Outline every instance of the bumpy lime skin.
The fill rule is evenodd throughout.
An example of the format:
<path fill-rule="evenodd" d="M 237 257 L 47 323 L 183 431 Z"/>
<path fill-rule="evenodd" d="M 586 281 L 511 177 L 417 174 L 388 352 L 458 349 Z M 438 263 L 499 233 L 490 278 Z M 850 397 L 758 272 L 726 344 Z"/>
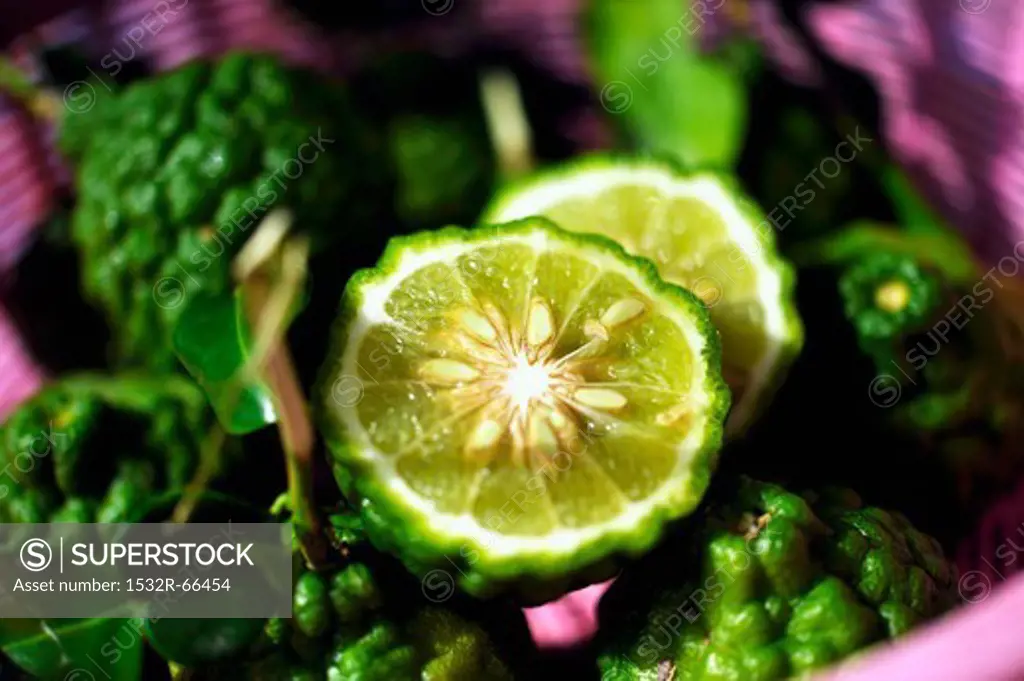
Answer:
<path fill-rule="evenodd" d="M 59 388 L 51 388 L 23 405 L 8 418 L 2 430 L 4 464 L 26 481 L 46 482 L 49 473 L 56 485 L 72 493 L 81 490 L 85 482 L 77 479 L 73 474 L 76 464 L 83 456 L 88 436 L 97 424 L 103 405 L 98 396 L 89 394 L 75 395 Z M 58 452 L 62 456 L 53 458 L 51 466 L 36 465 L 37 460 Z"/>
<path fill-rule="evenodd" d="M 332 577 L 329 593 L 330 600 L 340 624 L 351 624 L 357 622 L 363 612 L 378 610 L 382 605 L 382 596 L 368 566 L 363 563 L 354 563 L 344 570 L 338 572 Z"/>
<path fill-rule="evenodd" d="M 894 350 L 902 344 L 903 339 L 927 326 L 932 319 L 946 311 L 939 309 L 942 298 L 942 284 L 936 276 L 929 272 L 912 256 L 878 251 L 863 257 L 847 268 L 840 276 L 839 289 L 843 299 L 845 314 L 854 326 L 862 349 L 880 364 L 886 363 Z M 908 298 L 899 308 L 890 310 L 878 305 L 877 294 L 880 288 L 887 285 L 904 286 Z"/>
<path fill-rule="evenodd" d="M 313 639 L 325 633 L 330 625 L 330 602 L 327 597 L 328 589 L 326 582 L 322 576 L 313 572 L 306 572 L 295 583 L 293 598 L 293 615 L 295 626 L 301 633 Z"/>
<path fill-rule="evenodd" d="M 215 62 L 195 62 L 113 94 L 102 93 L 95 107 L 70 126 L 63 147 L 76 166 L 77 207 L 73 218 L 72 238 L 81 255 L 83 290 L 105 313 L 115 334 L 114 358 L 119 366 L 169 369 L 178 366 L 170 345 L 170 330 L 191 295 L 200 290 L 214 294 L 230 285 L 229 261 L 271 207 L 286 207 L 293 213 L 297 229 L 308 231 L 318 243 L 344 237 L 347 249 L 371 232 L 372 209 L 390 204 L 390 173 L 381 142 L 355 113 L 343 90 L 312 73 L 283 66 L 274 57 L 236 53 Z"/>
<path fill-rule="evenodd" d="M 293 596 L 293 620 L 272 619 L 265 628 L 264 646 L 255 648 L 252 661 L 224 666 L 211 666 L 194 670 L 200 680 L 226 678 L 253 681 L 289 679 L 327 681 L 512 681 L 511 673 L 497 655 L 483 630 L 448 610 L 383 602 L 383 593 L 366 562 L 353 562 L 338 570 L 325 574 L 305 572 L 297 580 Z"/>
<path fill-rule="evenodd" d="M 128 522 L 148 498 L 162 491 L 179 488 L 188 482 L 198 460 L 199 446 L 209 420 L 203 396 L 195 387 L 180 380 L 143 381 L 100 378 L 82 380 L 72 378 L 53 384 L 15 411 L 0 429 L 4 473 L 0 482 L 0 522 L 25 523 L 60 522 Z"/>
<path fill-rule="evenodd" d="M 689 291 L 661 280 L 652 261 L 626 253 L 615 241 L 599 235 L 567 232 L 545 218 L 534 217 L 501 225 L 483 225 L 470 229 L 455 226 L 392 238 L 375 268 L 359 270 L 347 283 L 334 329 L 335 336 L 316 389 L 317 422 L 332 454 L 335 477 L 344 495 L 358 505 L 368 536 L 375 546 L 396 555 L 413 574 L 423 577 L 438 569 L 450 573 L 454 561 L 459 586 L 470 595 L 487 598 L 508 590 L 526 603 L 541 603 L 556 598 L 572 588 L 597 582 L 612 576 L 620 568 L 619 554 L 639 557 L 658 541 L 665 525 L 692 512 L 700 502 L 717 465 L 731 395 L 721 375 L 721 352 L 717 332 L 702 301 Z M 577 546 L 572 553 L 511 559 L 487 557 L 487 548 L 438 532 L 428 517 L 390 497 L 387 480 L 379 480 L 360 458 L 359 446 L 336 416 L 332 386 L 342 375 L 341 361 L 347 341 L 347 330 L 358 319 L 364 304 L 363 290 L 395 274 L 405 253 L 424 253 L 449 244 L 498 243 L 504 237 L 535 234 L 541 232 L 552 241 L 606 250 L 641 274 L 651 290 L 671 298 L 683 308 L 706 340 L 701 359 L 707 368 L 703 391 L 708 401 L 706 427 L 701 439 L 703 446 L 692 456 L 692 473 L 671 498 L 639 526 Z"/>
<path fill-rule="evenodd" d="M 605 642 L 599 661 L 603 681 L 652 681 L 669 677 L 681 681 L 773 681 L 795 677 L 847 658 L 875 642 L 900 636 L 918 623 L 942 613 L 955 602 L 956 568 L 944 558 L 936 541 L 914 529 L 902 515 L 863 505 L 855 493 L 833 489 L 817 495 L 798 496 L 777 486 L 743 478 L 724 500 L 707 506 L 693 544 L 670 561 L 697 560 L 693 569 L 665 565 L 665 555 L 655 556 L 616 584 L 602 603 L 602 625 L 615 630 Z M 655 573 L 663 581 L 652 587 Z"/>

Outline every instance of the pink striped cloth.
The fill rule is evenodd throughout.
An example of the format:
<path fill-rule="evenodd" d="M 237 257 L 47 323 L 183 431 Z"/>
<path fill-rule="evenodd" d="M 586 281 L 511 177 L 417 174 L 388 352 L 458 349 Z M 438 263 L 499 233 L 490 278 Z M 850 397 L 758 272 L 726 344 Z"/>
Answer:
<path fill-rule="evenodd" d="M 9 98 L 0 93 L 0 226 L 0 272 L 13 266 L 30 236 L 32 227 L 49 212 L 55 187 L 45 164 L 39 162 L 48 156 L 45 133 L 25 111 L 15 106 Z"/>
<path fill-rule="evenodd" d="M 30 238 L 32 228 L 49 212 L 54 188 L 45 164 L 46 150 L 40 142 L 40 131 L 30 116 L 0 94 L 0 282 L 4 272 L 14 264 Z M 35 392 L 43 381 L 43 373 L 26 351 L 13 324 L 0 307 L 0 420 L 15 405 Z"/>
<path fill-rule="evenodd" d="M 813 7 L 807 22 L 827 54 L 872 79 L 882 97 L 883 133 L 895 157 L 907 168 L 919 186 L 972 241 L 982 255 L 998 260 L 1024 235 L 1024 5 L 1016 0 L 852 0 Z M 451 51 L 470 41 L 497 42 L 516 48 L 566 83 L 585 84 L 591 79 L 579 45 L 578 18 L 584 0 L 423 0 L 424 18 L 420 25 L 391 36 L 330 35 L 283 12 L 270 0 L 35 0 L 15 15 L 8 13 L 0 27 L 0 44 L 46 20 L 53 20 L 19 44 L 22 52 L 30 52 L 32 40 L 72 40 L 86 47 L 96 59 L 109 55 L 120 62 L 139 59 L 161 70 L 194 58 L 240 48 L 272 50 L 294 61 L 339 74 L 382 41 Z M 1012 636 L 1024 606 L 1024 584 L 1010 576 L 1022 561 L 1007 564 L 1007 542 L 1023 530 L 1024 484 L 1018 495 L 994 506 L 980 533 L 964 544 L 960 559 L 971 579 L 965 600 L 973 600 L 982 585 L 1008 582 L 989 601 L 971 606 L 902 644 L 868 658 L 864 667 L 830 677 L 836 681 L 933 680 L 1009 681 L 1024 678 L 1024 651 Z M 33 228 L 45 217 L 68 177 L 52 147 L 52 132 L 37 124 L 9 100 L 0 95 L 0 280 L 31 240 Z M 753 24 L 742 27 L 760 37 L 771 61 L 795 82 L 820 85 L 821 74 L 808 50 L 782 19 L 772 0 L 747 0 Z M 547 606 L 526 611 L 536 639 L 544 645 L 568 645 L 588 638 L 596 628 L 595 606 L 606 585 L 596 585 Z M 0 417 L 38 388 L 44 378 L 0 308 Z M 567 122 L 565 133 L 582 146 L 599 145 L 606 136 L 597 112 L 590 108 Z M 741 28 L 729 24 L 728 12 L 717 11 L 705 27 L 708 38 L 721 37 Z M 470 12 L 447 12 L 455 2 L 471 8 Z"/>
<path fill-rule="evenodd" d="M 969 238 L 982 256 L 995 261 L 1008 254 L 1024 234 L 1024 75 L 1024 3 L 1014 0 L 850 0 L 813 4 L 805 15 L 813 36 L 827 55 L 870 79 L 881 96 L 882 134 L 890 146 L 893 157 L 905 167 L 917 186 Z M 534 57 L 568 81 L 587 82 L 589 74 L 581 57 L 575 19 L 582 0 L 508 0 L 485 3 L 484 18 L 493 26 L 517 32 Z M 820 86 L 822 75 L 810 51 L 783 18 L 774 0 L 704 0 L 703 7 L 718 7 L 704 28 L 709 37 L 719 39 L 741 29 L 731 22 L 728 5 L 749 5 L 752 24 L 744 28 L 760 38 L 772 63 L 793 81 L 806 86 Z"/>
<path fill-rule="evenodd" d="M 883 100 L 882 134 L 891 142 L 893 155 L 914 177 L 931 198 L 987 258 L 996 260 L 1008 254 L 1024 233 L 1024 3 L 1007 0 L 921 0 L 902 2 L 876 0 L 817 8 L 809 17 L 822 41 L 838 60 L 871 76 Z"/>

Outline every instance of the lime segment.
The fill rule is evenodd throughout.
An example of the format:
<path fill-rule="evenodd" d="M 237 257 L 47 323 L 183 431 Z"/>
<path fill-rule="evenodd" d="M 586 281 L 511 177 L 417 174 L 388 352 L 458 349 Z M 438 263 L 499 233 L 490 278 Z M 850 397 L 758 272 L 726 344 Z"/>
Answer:
<path fill-rule="evenodd" d="M 771 226 L 756 207 L 741 195 L 732 181 L 718 174 L 703 172 L 684 174 L 665 161 L 596 157 L 547 171 L 503 191 L 485 213 L 482 221 L 493 224 L 542 214 L 570 231 L 595 233 L 614 239 L 631 253 L 651 259 L 664 280 L 685 287 L 704 301 L 721 336 L 723 369 L 735 399 L 726 434 L 731 436 L 743 433 L 763 407 L 802 344 L 803 332 L 793 298 L 793 269 L 776 254 Z"/>
<path fill-rule="evenodd" d="M 467 590 L 483 593 L 518 575 L 541 581 L 571 574 L 622 550 L 639 551 L 653 543 L 665 522 L 690 512 L 702 497 L 718 450 L 729 396 L 721 377 L 716 335 L 703 305 L 689 292 L 661 281 L 649 263 L 632 257 L 606 238 L 566 233 L 542 218 L 468 231 L 453 228 L 393 240 L 377 269 L 357 273 L 346 291 L 333 362 L 326 367 L 325 386 L 360 384 L 359 401 L 327 389 L 321 402 L 322 419 L 342 479 L 353 482 L 356 494 L 373 503 L 379 543 L 391 546 L 415 571 L 448 561 L 457 566 Z"/>

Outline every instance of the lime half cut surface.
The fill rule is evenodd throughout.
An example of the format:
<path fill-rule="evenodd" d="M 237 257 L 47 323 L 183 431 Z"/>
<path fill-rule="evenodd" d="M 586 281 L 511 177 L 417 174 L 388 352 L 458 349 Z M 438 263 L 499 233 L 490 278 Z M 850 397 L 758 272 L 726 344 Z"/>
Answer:
<path fill-rule="evenodd" d="M 793 268 L 776 253 L 773 230 L 760 209 L 743 195 L 734 181 L 725 175 L 709 172 L 682 172 L 669 162 L 649 159 L 597 156 L 550 169 L 503 190 L 484 214 L 483 222 L 498 223 L 540 214 L 573 232 L 592 232 L 613 238 L 629 252 L 654 261 L 663 279 L 691 290 L 705 302 L 721 335 L 723 372 L 733 394 L 733 408 L 727 424 L 727 437 L 742 434 L 764 406 L 803 343 L 803 332 L 794 301 Z"/>
<path fill-rule="evenodd" d="M 650 262 L 629 255 L 607 238 L 563 231 L 541 217 L 510 224 L 466 230 L 455 227 L 393 239 L 376 268 L 357 272 L 345 290 L 334 349 L 324 371 L 318 407 L 340 485 L 361 507 L 374 543 L 397 554 L 412 571 L 443 581 L 440 569 L 476 596 L 512 588 L 536 602 L 557 595 L 556 589 L 606 577 L 617 553 L 640 554 L 657 541 L 666 522 L 690 513 L 704 495 L 720 446 L 730 396 L 722 378 L 716 335 L 703 304 L 689 292 L 663 282 Z"/>

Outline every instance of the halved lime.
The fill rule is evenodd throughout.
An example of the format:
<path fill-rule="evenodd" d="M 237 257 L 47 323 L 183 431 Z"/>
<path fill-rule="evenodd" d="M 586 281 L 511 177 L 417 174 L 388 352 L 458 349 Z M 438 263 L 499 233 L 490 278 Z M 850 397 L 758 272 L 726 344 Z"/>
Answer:
<path fill-rule="evenodd" d="M 629 252 L 653 260 L 664 280 L 691 290 L 705 302 L 721 335 L 723 372 L 733 394 L 733 408 L 727 424 L 727 438 L 743 433 L 775 389 L 803 342 L 803 329 L 793 300 L 794 275 L 791 266 L 777 255 L 772 227 L 759 208 L 742 194 L 735 182 L 723 174 L 704 171 L 685 173 L 666 160 L 595 156 L 546 171 L 503 190 L 486 210 L 482 222 L 499 223 L 540 214 L 575 232 L 592 232 L 613 238 Z"/>
<path fill-rule="evenodd" d="M 565 232 L 541 217 L 512 224 L 467 230 L 452 228 L 393 239 L 377 267 L 357 273 L 346 288 L 335 348 L 325 366 L 319 408 L 339 483 L 362 507 L 373 542 L 398 554 L 410 569 L 438 582 L 441 569 L 471 593 L 484 595 L 512 585 L 533 601 L 557 595 L 552 587 L 605 578 L 615 553 L 641 554 L 659 537 L 664 523 L 689 513 L 702 498 L 717 456 L 730 395 L 721 377 L 718 341 L 704 306 L 691 293 L 660 281 L 651 262 L 630 256 L 607 238 Z"/>

